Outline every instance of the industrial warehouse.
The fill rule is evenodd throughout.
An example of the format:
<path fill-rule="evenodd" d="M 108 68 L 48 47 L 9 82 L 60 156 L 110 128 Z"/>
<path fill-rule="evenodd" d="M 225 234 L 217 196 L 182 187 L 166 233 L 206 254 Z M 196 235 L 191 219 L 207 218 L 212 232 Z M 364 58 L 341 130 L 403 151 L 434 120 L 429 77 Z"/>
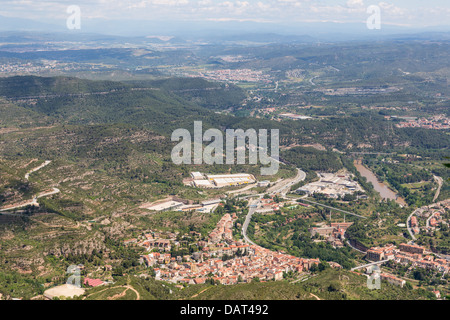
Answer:
<path fill-rule="evenodd" d="M 305 185 L 297 189 L 297 193 L 303 193 L 309 195 L 316 193 L 320 193 L 326 195 L 327 197 L 334 198 L 342 197 L 348 194 L 352 194 L 359 191 L 359 192 L 364 193 L 364 191 L 360 185 L 354 180 L 354 176 L 348 173 L 344 174 L 324 173 L 318 173 L 319 181 L 313 182 Z"/>
<path fill-rule="evenodd" d="M 240 185 L 245 184 L 255 183 L 257 181 L 253 175 L 244 173 L 234 174 L 223 174 L 219 175 L 207 174 L 203 174 L 199 172 L 192 172 L 191 176 L 193 180 L 191 184 L 196 187 L 207 188 L 220 188 L 224 187 Z"/>

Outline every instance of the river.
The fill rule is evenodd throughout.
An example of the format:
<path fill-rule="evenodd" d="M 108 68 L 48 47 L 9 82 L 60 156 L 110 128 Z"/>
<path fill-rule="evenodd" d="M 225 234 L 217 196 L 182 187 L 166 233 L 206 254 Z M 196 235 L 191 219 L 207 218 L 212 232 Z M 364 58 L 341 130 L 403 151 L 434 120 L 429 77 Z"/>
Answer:
<path fill-rule="evenodd" d="M 406 207 L 406 203 L 403 198 L 400 197 L 392 190 L 385 184 L 379 181 L 374 173 L 362 164 L 361 160 L 355 160 L 354 163 L 355 166 L 361 175 L 365 177 L 367 181 L 372 183 L 374 187 L 375 191 L 379 193 L 383 199 L 387 199 L 394 200 L 399 204 Z"/>

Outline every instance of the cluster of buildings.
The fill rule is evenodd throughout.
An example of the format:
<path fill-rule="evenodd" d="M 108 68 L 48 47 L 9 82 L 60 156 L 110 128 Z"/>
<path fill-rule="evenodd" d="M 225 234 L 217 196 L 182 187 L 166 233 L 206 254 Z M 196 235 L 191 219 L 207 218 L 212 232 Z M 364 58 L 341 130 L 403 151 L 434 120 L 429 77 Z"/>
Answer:
<path fill-rule="evenodd" d="M 27 73 L 31 73 L 38 72 L 42 71 L 44 67 L 40 65 L 36 65 L 30 62 L 26 62 L 28 63 L 18 63 L 0 64 L 0 73 L 23 73 L 21 72 Z"/>
<path fill-rule="evenodd" d="M 208 237 L 209 242 L 215 244 L 224 241 L 229 243 L 232 242 L 232 236 L 233 218 L 235 219 L 236 218 L 235 214 L 233 217 L 229 214 L 225 214 L 220 220 L 214 230 L 209 234 L 209 239 Z"/>
<path fill-rule="evenodd" d="M 442 114 L 443 115 L 437 115 L 432 117 L 428 119 L 424 118 L 408 117 L 410 118 L 402 118 L 407 121 L 400 122 L 396 126 L 400 128 L 413 127 L 417 127 L 429 129 L 434 129 L 441 130 L 450 129 L 450 118 Z"/>
<path fill-rule="evenodd" d="M 412 230 L 415 234 L 417 234 L 421 231 L 420 230 L 417 218 L 416 216 L 412 216 L 410 220 L 410 226 Z"/>
<path fill-rule="evenodd" d="M 345 223 L 344 221 L 340 223 L 332 223 L 328 226 L 320 227 L 313 227 L 309 229 L 310 234 L 311 232 L 311 237 L 318 236 L 324 239 L 335 247 L 343 247 L 344 245 L 345 233 L 348 227 L 350 227 L 354 222 Z M 321 241 L 320 239 L 316 241 Z"/>
<path fill-rule="evenodd" d="M 272 198 L 263 198 L 258 205 L 255 212 L 257 213 L 264 214 L 269 214 L 274 212 L 281 209 L 279 208 L 285 204 L 277 202 Z"/>
<path fill-rule="evenodd" d="M 450 271 L 450 261 L 445 259 L 437 258 L 430 254 L 427 254 L 424 247 L 412 244 L 407 244 L 403 243 L 397 247 L 391 244 L 381 247 L 373 247 L 368 250 L 366 258 L 371 261 L 393 260 L 397 263 L 406 265 L 409 264 L 413 267 L 418 267 L 435 270 L 445 274 Z"/>
<path fill-rule="evenodd" d="M 224 61 L 233 63 L 237 62 L 241 62 L 250 61 L 251 59 L 252 58 L 241 56 L 243 55 L 225 55 L 216 57 Z"/>
<path fill-rule="evenodd" d="M 308 195 L 311 195 L 315 193 L 320 193 L 325 195 L 331 198 L 336 198 L 345 196 L 347 194 L 352 194 L 358 191 L 362 193 L 365 191 L 362 188 L 357 182 L 353 180 L 353 175 L 348 173 L 346 174 L 319 173 L 320 178 L 319 181 L 313 182 L 305 185 L 296 190 L 299 193 L 304 193 Z"/>
<path fill-rule="evenodd" d="M 428 220 L 428 223 L 427 228 L 432 229 L 432 228 L 436 228 L 440 223 L 445 223 L 445 222 L 442 218 L 440 210 L 435 212 L 433 212 Z"/>
<path fill-rule="evenodd" d="M 192 172 L 191 175 L 192 180 L 191 185 L 195 187 L 206 188 L 222 188 L 224 187 L 241 185 L 254 183 L 257 181 L 253 175 L 244 173 L 232 174 L 222 174 L 218 175 L 210 174 L 205 174 L 198 172 Z"/>
<path fill-rule="evenodd" d="M 210 234 L 207 241 L 198 241 L 198 245 L 201 250 L 190 255 L 173 257 L 170 253 L 152 252 L 142 256 L 143 262 L 149 267 L 153 267 L 156 274 L 156 279 L 182 284 L 201 284 L 210 278 L 222 284 L 235 284 L 239 282 L 250 282 L 253 278 L 258 278 L 263 281 L 270 280 L 282 280 L 284 272 L 294 271 L 299 272 L 307 271 L 312 265 L 321 263 L 318 259 L 305 259 L 278 252 L 274 252 L 256 245 L 249 245 L 232 239 L 232 231 L 233 217 L 227 214 L 218 222 L 216 227 Z M 341 267 L 336 264 L 332 266 Z"/>
<path fill-rule="evenodd" d="M 276 201 L 274 197 L 262 198 L 256 206 L 255 204 L 256 208 L 255 213 L 264 214 L 272 214 L 276 211 L 280 210 L 280 208 L 285 208 L 292 209 L 296 208 L 300 206 L 305 207 L 310 207 L 310 205 L 308 204 L 301 203 L 295 200 L 290 200 L 282 199 L 284 200 L 279 199 L 277 200 Z"/>
<path fill-rule="evenodd" d="M 180 242 L 177 240 L 178 236 L 178 232 L 175 233 L 171 232 L 155 232 L 150 230 L 142 236 L 138 238 L 134 238 L 128 239 L 123 241 L 124 245 L 138 245 L 145 248 L 150 251 L 156 248 L 160 251 L 166 251 L 166 252 L 171 250 L 173 246 L 180 246 Z"/>
<path fill-rule="evenodd" d="M 279 280 L 283 279 L 283 273 L 291 271 L 300 272 L 306 271 L 314 264 L 320 264 L 319 259 L 305 259 L 271 251 L 267 249 L 256 246 L 237 243 L 226 247 L 211 248 L 207 247 L 203 248 L 203 252 L 192 255 L 189 259 L 178 257 L 170 257 L 170 254 L 160 254 L 155 252 L 143 257 L 147 266 L 154 266 L 158 263 L 158 268 L 154 268 L 156 275 L 156 279 L 169 281 L 175 283 L 198 284 L 204 283 L 209 277 L 223 284 L 236 284 L 239 282 L 249 282 L 256 277 L 262 280 Z M 224 261 L 221 257 L 225 254 L 233 258 Z M 236 254 L 239 250 L 242 254 Z"/>
<path fill-rule="evenodd" d="M 54 60 L 42 60 L 38 62 L 13 62 L 0 64 L 0 74 L 5 74 L 9 76 L 16 74 L 36 74 L 44 72 L 63 71 L 88 70 L 97 70 L 106 68 L 106 66 L 100 64 L 88 63 L 69 63 L 61 62 Z"/>
<path fill-rule="evenodd" d="M 215 81 L 236 82 L 262 82 L 271 83 L 270 76 L 258 70 L 256 71 L 249 69 L 224 69 L 220 70 L 214 70 L 210 71 L 200 72 L 198 76 L 206 79 Z"/>
<path fill-rule="evenodd" d="M 409 222 L 411 229 L 415 234 L 419 234 L 421 230 L 429 231 L 433 231 L 441 225 L 450 223 L 450 214 L 448 213 L 450 209 L 450 199 L 446 199 L 446 200 L 416 209 Z M 425 220 L 425 223 L 420 223 L 419 219 L 420 220 Z"/>
<path fill-rule="evenodd" d="M 292 70 L 287 70 L 285 73 L 286 77 L 291 78 L 295 78 L 299 79 L 303 78 L 305 74 L 305 70 L 303 69 L 290 69 Z"/>
<path fill-rule="evenodd" d="M 397 286 L 403 287 L 406 283 L 406 281 L 400 278 L 394 276 L 390 274 L 385 273 L 381 273 L 380 276 L 381 280 L 385 280 L 390 283 Z"/>

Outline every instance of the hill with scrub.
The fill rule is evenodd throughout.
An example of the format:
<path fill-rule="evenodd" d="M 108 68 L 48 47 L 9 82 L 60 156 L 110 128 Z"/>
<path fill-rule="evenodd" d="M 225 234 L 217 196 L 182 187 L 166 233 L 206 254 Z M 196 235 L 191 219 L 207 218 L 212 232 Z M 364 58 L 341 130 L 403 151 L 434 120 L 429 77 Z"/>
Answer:
<path fill-rule="evenodd" d="M 383 281 L 379 290 L 372 290 L 367 288 L 367 281 L 365 276 L 342 270 L 327 269 L 313 275 L 310 279 L 300 282 L 292 283 L 287 280 L 279 281 L 260 282 L 256 281 L 234 285 L 213 285 L 209 284 L 199 285 L 189 285 L 182 288 L 178 288 L 171 284 L 166 285 L 151 278 L 146 279 L 134 277 L 123 278 L 109 287 L 98 287 L 87 291 L 82 299 L 119 299 L 136 300 L 139 293 L 139 299 L 162 300 L 381 300 L 424 300 L 433 299 L 430 293 L 422 289 L 414 289 L 410 286 L 400 288 Z"/>

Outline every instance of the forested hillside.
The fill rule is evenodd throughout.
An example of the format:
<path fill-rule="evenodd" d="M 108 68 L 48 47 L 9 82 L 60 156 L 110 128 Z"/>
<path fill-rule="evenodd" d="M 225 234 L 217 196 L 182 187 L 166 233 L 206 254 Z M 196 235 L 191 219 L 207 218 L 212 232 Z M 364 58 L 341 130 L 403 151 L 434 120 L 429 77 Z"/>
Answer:
<path fill-rule="evenodd" d="M 168 80 L 145 82 L 138 85 L 108 81 L 94 81 L 63 77 L 49 78 L 27 76 L 0 79 L 0 95 L 5 99 L 0 111 L 5 117 L 0 119 L 0 128 L 15 125 L 22 127 L 45 124 L 49 125 L 68 124 L 105 124 L 120 123 L 145 128 L 167 136 L 176 128 L 185 128 L 192 131 L 194 121 L 202 120 L 205 129 L 211 127 L 222 129 L 230 128 L 279 129 L 281 134 L 281 144 L 287 145 L 294 144 L 318 143 L 344 151 L 373 150 L 391 150 L 407 146 L 432 149 L 447 148 L 450 144 L 450 136 L 444 132 L 415 128 L 395 128 L 380 115 L 363 113 L 342 117 L 331 117 L 320 120 L 288 121 L 280 122 L 254 118 L 244 118 L 217 114 L 207 108 L 225 108 L 234 106 L 241 97 L 230 98 L 232 92 L 241 91 L 234 87 L 207 83 L 198 79 Z M 19 123 L 14 115 L 30 120 Z M 214 89 L 206 90 L 206 84 Z"/>

